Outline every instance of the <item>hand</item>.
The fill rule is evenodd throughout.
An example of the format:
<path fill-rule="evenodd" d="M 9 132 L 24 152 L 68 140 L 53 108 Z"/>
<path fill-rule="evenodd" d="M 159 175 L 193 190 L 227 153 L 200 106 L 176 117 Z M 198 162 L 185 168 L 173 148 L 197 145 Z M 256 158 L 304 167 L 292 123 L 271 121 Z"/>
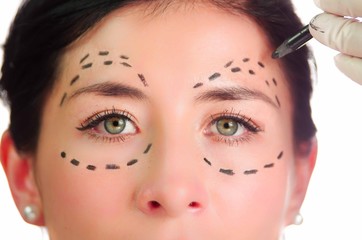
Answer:
<path fill-rule="evenodd" d="M 310 31 L 314 38 L 323 44 L 340 52 L 342 52 L 335 57 L 336 66 L 347 76 L 358 83 L 362 85 L 362 26 L 361 17 L 359 21 L 357 18 L 362 16 L 362 0 L 314 0 L 318 7 L 326 12 L 316 16 L 310 23 Z M 348 18 L 343 17 L 348 15 Z"/>

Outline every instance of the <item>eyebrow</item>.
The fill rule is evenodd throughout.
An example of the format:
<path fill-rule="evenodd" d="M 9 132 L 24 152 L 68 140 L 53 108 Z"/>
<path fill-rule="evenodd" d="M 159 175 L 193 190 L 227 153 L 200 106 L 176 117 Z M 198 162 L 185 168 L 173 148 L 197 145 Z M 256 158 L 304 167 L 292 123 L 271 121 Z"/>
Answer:
<path fill-rule="evenodd" d="M 260 100 L 271 105 L 272 106 L 278 109 L 278 107 L 274 101 L 268 96 L 262 92 L 257 90 L 252 90 L 244 87 L 238 86 L 239 87 L 234 87 L 218 88 L 205 91 L 201 93 L 195 97 L 195 102 L 199 103 L 200 102 L 210 102 L 215 101 L 213 102 L 228 101 L 252 100 Z"/>
<path fill-rule="evenodd" d="M 103 82 L 105 83 L 100 83 L 81 88 L 72 93 L 69 97 L 69 101 L 70 100 L 84 94 L 93 94 L 101 96 L 119 97 L 123 97 L 130 98 L 143 101 L 148 99 L 148 96 L 140 90 L 136 88 L 120 83 L 108 82 L 107 82 Z"/>

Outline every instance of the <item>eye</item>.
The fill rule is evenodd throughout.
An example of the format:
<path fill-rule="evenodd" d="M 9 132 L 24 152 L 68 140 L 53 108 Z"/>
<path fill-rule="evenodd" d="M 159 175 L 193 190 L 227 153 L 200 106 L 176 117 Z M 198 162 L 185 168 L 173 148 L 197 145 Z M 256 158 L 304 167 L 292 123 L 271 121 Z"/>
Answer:
<path fill-rule="evenodd" d="M 221 135 L 228 136 L 232 136 L 238 132 L 243 132 L 243 126 L 241 126 L 238 122 L 234 120 L 229 118 L 229 119 L 226 118 L 224 119 L 217 120 L 212 129 L 214 133 L 220 133 Z M 214 128 L 216 129 L 213 129 Z"/>
<path fill-rule="evenodd" d="M 126 120 L 120 117 L 113 117 L 105 120 L 104 121 L 104 127 L 107 132 L 111 134 L 119 134 L 124 130 L 126 126 Z"/>
<path fill-rule="evenodd" d="M 111 141 L 109 140 L 116 141 L 124 141 L 126 137 L 137 133 L 138 130 L 136 125 L 131 114 L 125 111 L 119 111 L 114 109 L 110 111 L 108 110 L 103 112 L 97 113 L 90 117 L 85 120 L 77 129 L 80 131 L 84 131 L 88 133 L 90 137 L 101 138 L 104 140 Z"/>
<path fill-rule="evenodd" d="M 242 115 L 233 113 L 223 112 L 225 113 L 213 115 L 212 114 L 210 123 L 205 131 L 206 135 L 211 137 L 213 141 L 220 142 L 224 142 L 230 145 L 241 142 L 249 140 L 252 136 L 262 131 L 258 125 L 256 125 L 252 119 Z"/>

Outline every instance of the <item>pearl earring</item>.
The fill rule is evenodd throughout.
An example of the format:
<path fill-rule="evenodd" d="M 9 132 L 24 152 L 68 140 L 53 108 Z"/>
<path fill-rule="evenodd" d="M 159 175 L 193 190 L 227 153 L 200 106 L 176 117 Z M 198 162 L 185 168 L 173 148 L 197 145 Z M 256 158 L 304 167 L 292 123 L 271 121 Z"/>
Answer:
<path fill-rule="evenodd" d="M 296 225 L 301 225 L 303 222 L 303 216 L 299 213 L 295 216 L 294 223 Z"/>
<path fill-rule="evenodd" d="M 38 218 L 38 208 L 36 206 L 30 205 L 26 205 L 28 206 L 25 206 L 23 210 L 24 216 L 27 221 L 31 223 L 36 221 L 35 220 Z"/>

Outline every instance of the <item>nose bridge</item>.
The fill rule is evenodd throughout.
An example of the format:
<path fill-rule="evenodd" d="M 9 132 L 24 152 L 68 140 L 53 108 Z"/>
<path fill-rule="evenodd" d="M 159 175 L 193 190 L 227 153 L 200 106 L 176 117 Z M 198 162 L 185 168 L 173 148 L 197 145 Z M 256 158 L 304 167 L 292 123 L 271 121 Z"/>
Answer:
<path fill-rule="evenodd" d="M 197 164 L 197 159 L 200 158 L 196 145 L 196 141 L 194 132 L 191 126 L 187 122 L 186 117 L 172 115 L 159 120 L 155 125 L 153 137 L 153 150 L 149 157 L 148 161 L 150 165 L 147 169 L 147 173 L 137 197 L 137 203 L 140 210 L 147 214 L 154 214 L 158 215 L 162 214 L 175 217 L 188 212 L 199 212 L 207 206 L 208 200 L 206 188 L 202 180 L 202 176 L 198 174 L 201 164 Z M 186 123 L 184 127 L 183 123 Z"/>

